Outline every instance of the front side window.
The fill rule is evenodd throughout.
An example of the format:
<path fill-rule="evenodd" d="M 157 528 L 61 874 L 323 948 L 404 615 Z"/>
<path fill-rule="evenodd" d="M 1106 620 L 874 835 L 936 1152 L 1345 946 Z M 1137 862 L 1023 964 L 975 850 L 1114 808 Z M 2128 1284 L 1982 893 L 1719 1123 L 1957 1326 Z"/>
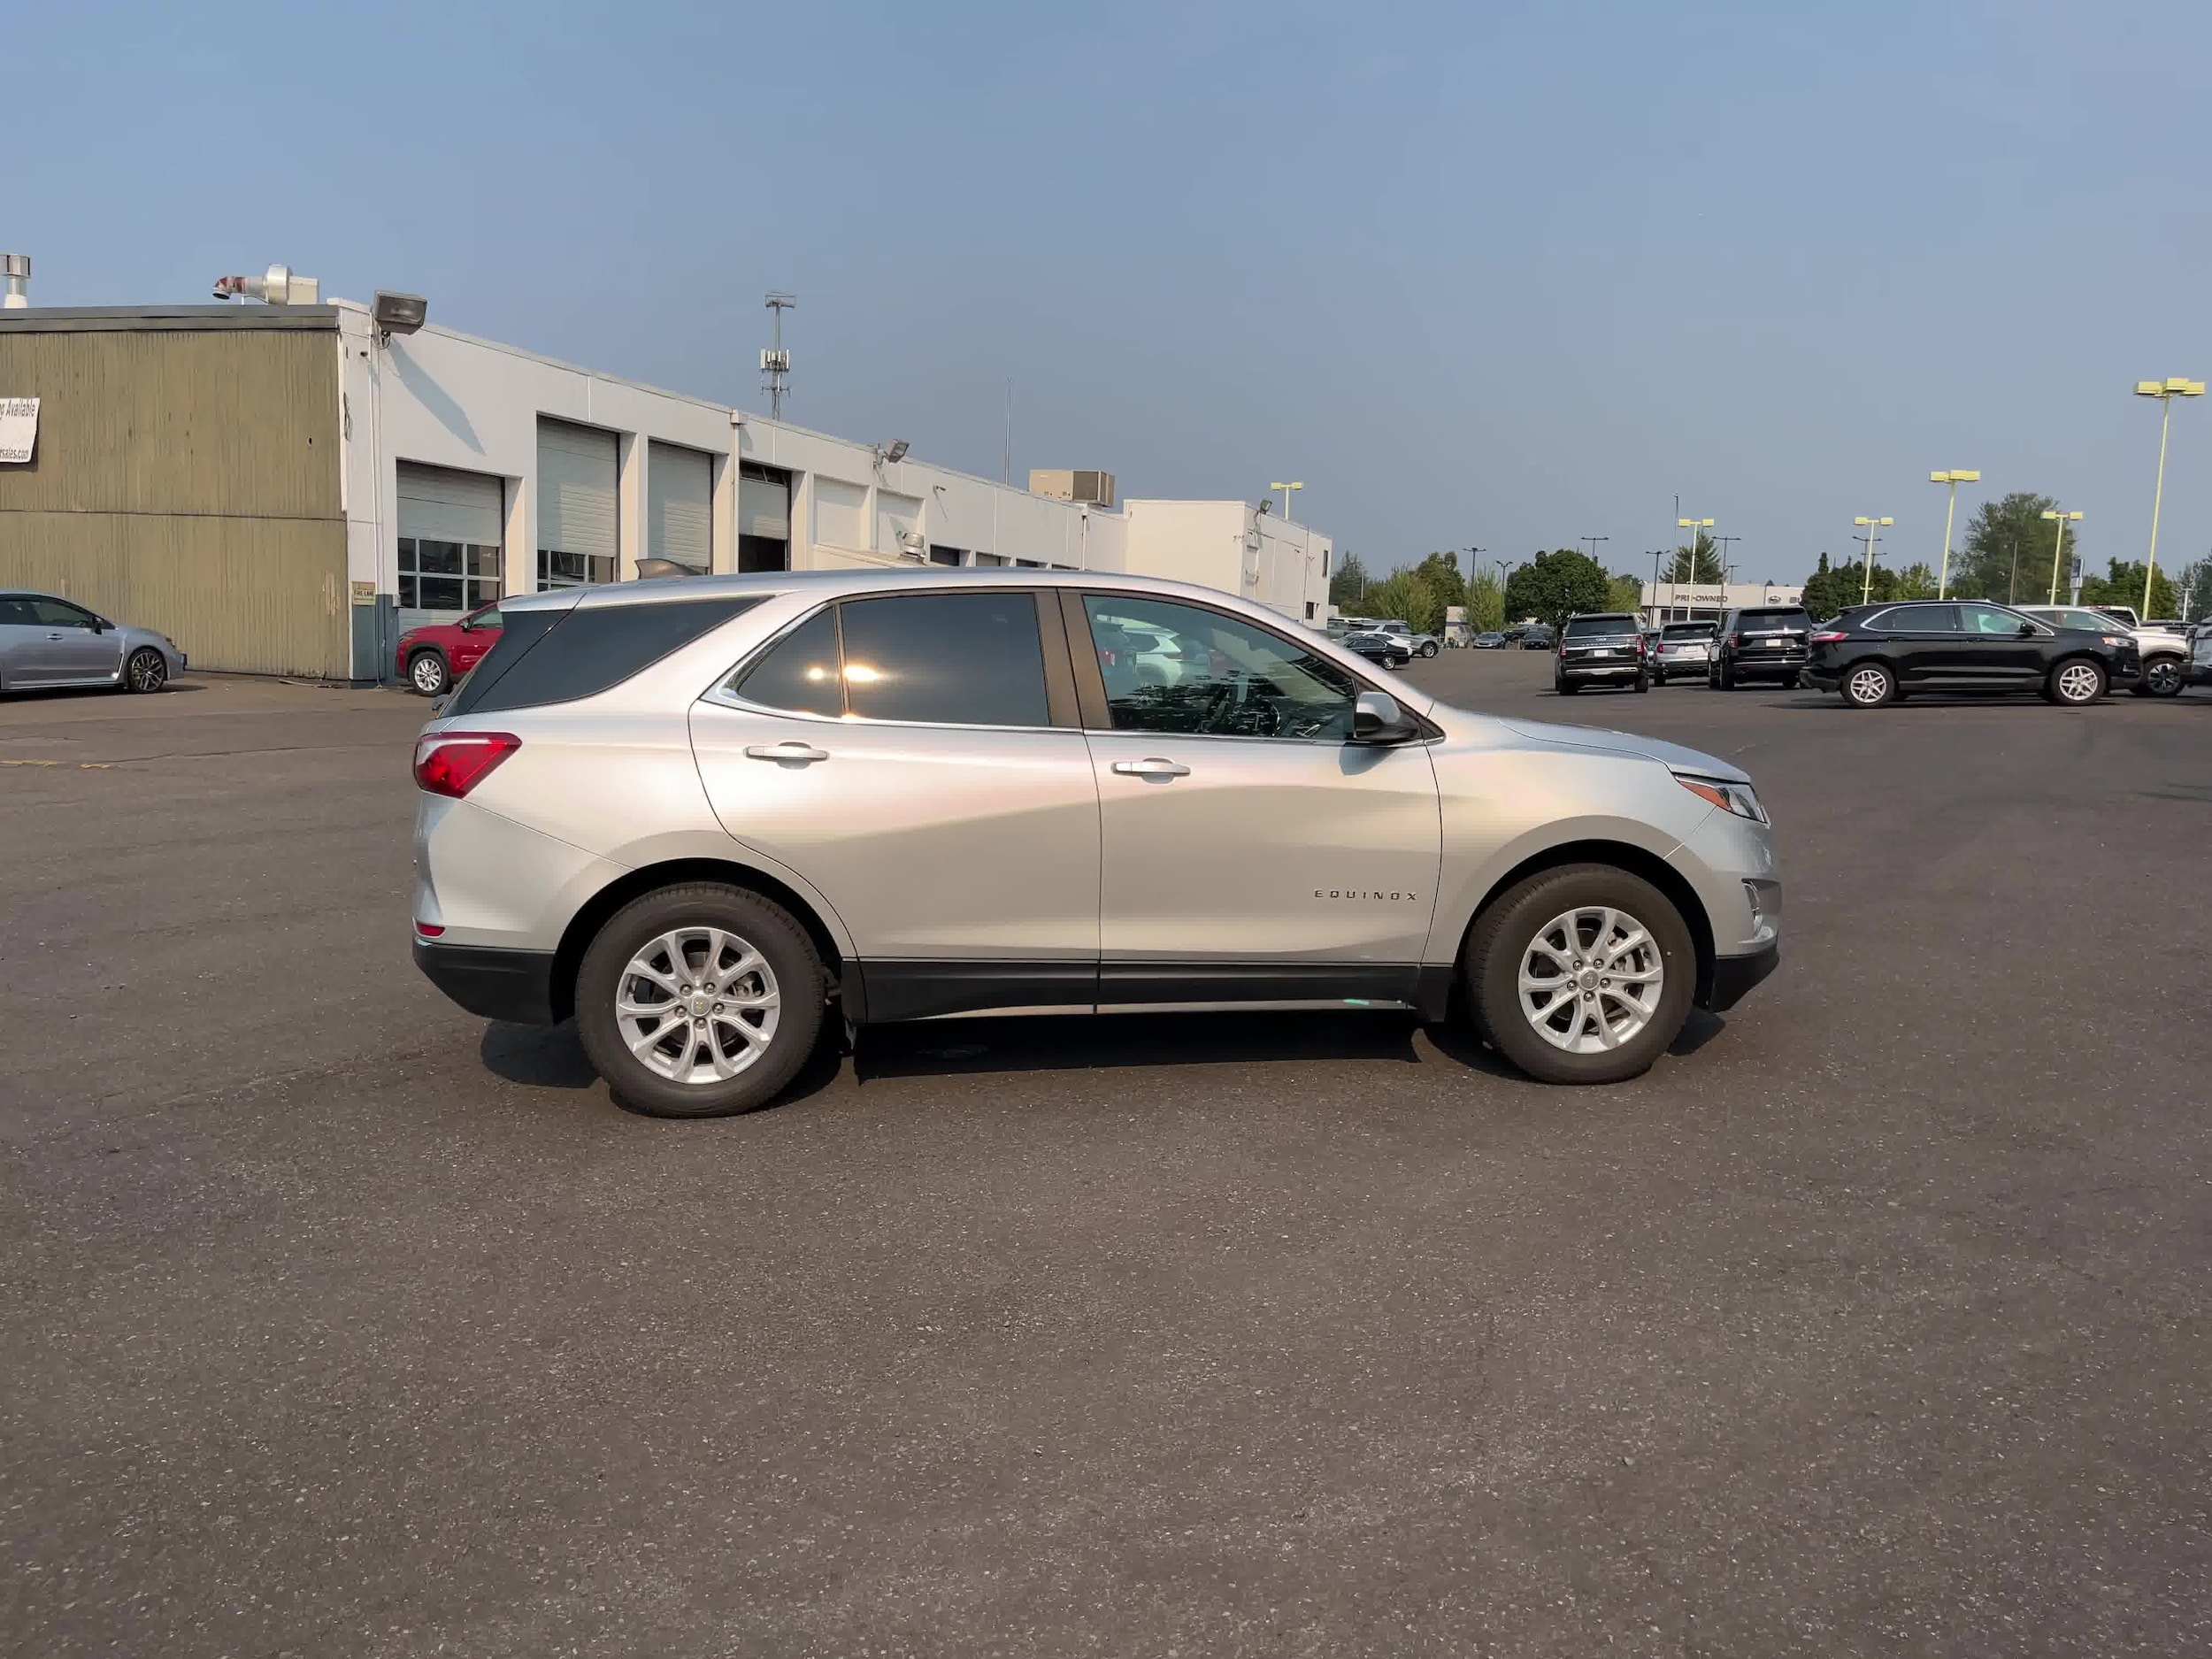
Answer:
<path fill-rule="evenodd" d="M 1114 730 L 1341 741 L 1350 737 L 1357 681 L 1340 666 L 1260 627 L 1200 607 L 1130 595 L 1086 595 L 1085 606 L 1105 689 L 1110 724 Z"/>
<path fill-rule="evenodd" d="M 58 599 L 37 597 L 28 602 L 35 624 L 49 627 L 68 627 L 90 630 L 96 626 L 96 618 L 81 607 Z"/>
<path fill-rule="evenodd" d="M 733 679 L 730 690 L 750 703 L 819 716 L 921 724 L 1034 727 L 1050 725 L 1036 596 L 1025 591 L 888 595 L 843 602 L 807 620 Z"/>
<path fill-rule="evenodd" d="M 2023 617 L 1993 605 L 1969 603 L 1960 606 L 1965 632 L 1980 635 L 2017 637 L 2023 626 Z"/>

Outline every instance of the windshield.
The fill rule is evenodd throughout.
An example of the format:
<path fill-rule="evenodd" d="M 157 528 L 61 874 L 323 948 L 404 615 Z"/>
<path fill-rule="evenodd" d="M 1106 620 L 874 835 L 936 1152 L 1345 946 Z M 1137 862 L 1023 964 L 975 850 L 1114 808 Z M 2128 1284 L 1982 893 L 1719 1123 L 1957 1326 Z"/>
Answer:
<path fill-rule="evenodd" d="M 1669 624 L 1662 629 L 1663 639 L 1669 641 L 1702 640 L 1709 640 L 1713 635 L 1715 625 L 1709 623 Z"/>
<path fill-rule="evenodd" d="M 1770 611 L 1747 611 L 1742 613 L 1739 626 L 1739 632 L 1756 634 L 1806 629 L 1810 626 L 1809 614 L 1801 610 L 1773 610 Z"/>
<path fill-rule="evenodd" d="M 1625 615 L 1578 617 L 1570 620 L 1566 627 L 1566 638 L 1572 639 L 1632 634 L 1639 631 L 1635 619 Z"/>

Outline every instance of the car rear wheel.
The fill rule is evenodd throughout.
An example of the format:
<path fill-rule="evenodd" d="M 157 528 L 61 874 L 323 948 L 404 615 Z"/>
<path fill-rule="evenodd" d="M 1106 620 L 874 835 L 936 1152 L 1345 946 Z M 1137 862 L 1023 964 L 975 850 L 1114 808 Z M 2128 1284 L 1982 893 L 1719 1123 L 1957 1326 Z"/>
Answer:
<path fill-rule="evenodd" d="M 2048 701 L 2064 706 L 2086 706 L 2101 699 L 2106 688 L 2106 676 L 2101 665 L 2088 658 L 2076 657 L 2055 665 L 2047 680 L 2043 693 Z"/>
<path fill-rule="evenodd" d="M 1840 687 L 1841 695 L 1848 705 L 1863 708 L 1878 707 L 1893 700 L 1897 694 L 1895 675 L 1885 665 L 1875 662 L 1855 665 L 1844 674 Z"/>
<path fill-rule="evenodd" d="M 447 688 L 449 678 L 447 664 L 442 656 L 432 650 L 419 653 L 410 659 L 407 672 L 410 684 L 421 695 L 434 697 L 442 695 Z"/>
<path fill-rule="evenodd" d="M 1428 641 L 1424 643 L 1420 649 L 1420 655 L 1424 657 L 1433 657 L 1438 654 L 1439 647 L 1435 641 Z"/>
<path fill-rule="evenodd" d="M 813 1049 L 821 1026 L 826 987 L 823 963 L 806 933 L 780 906 L 742 888 L 701 882 L 665 888 L 633 901 L 603 926 L 584 954 L 575 987 L 578 1032 L 587 1053 L 618 1103 L 650 1116 L 703 1118 L 746 1111 L 766 1105 L 789 1083 Z"/>
<path fill-rule="evenodd" d="M 1579 864 L 1539 872 L 1509 889 L 1484 912 L 1470 937 L 1464 969 L 1482 1035 L 1519 1068 L 1542 1082 L 1593 1084 L 1617 1081 L 1647 1071 L 1678 1033 L 1691 1004 L 1696 972 L 1695 949 L 1686 924 L 1671 902 L 1647 880 L 1609 864 Z"/>
<path fill-rule="evenodd" d="M 1561 695 L 1572 695 L 1579 688 L 1575 683 L 1563 679 L 1555 679 L 1555 694 Z"/>
<path fill-rule="evenodd" d="M 2138 690 L 2142 695 L 2159 697 L 2174 697 L 2182 690 L 2185 681 L 2185 672 L 2180 658 L 2170 656 L 2154 657 L 2145 664 L 2143 680 Z"/>
<path fill-rule="evenodd" d="M 159 650 L 151 647 L 143 647 L 132 654 L 126 664 L 123 680 L 130 693 L 149 694 L 160 691 L 167 680 L 166 660 Z"/>

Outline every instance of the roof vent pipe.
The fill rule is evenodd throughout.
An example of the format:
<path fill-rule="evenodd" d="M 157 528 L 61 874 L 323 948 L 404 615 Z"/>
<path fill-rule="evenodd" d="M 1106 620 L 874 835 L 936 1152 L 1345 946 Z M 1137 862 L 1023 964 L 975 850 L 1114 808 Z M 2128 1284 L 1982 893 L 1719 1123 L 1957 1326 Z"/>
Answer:
<path fill-rule="evenodd" d="M 255 298 L 273 305 L 319 303 L 319 280 L 298 275 L 283 264 L 273 264 L 262 276 L 226 275 L 218 279 L 212 291 L 217 299 Z"/>
<path fill-rule="evenodd" d="M 32 270 L 29 256 L 17 254 L 0 255 L 0 265 L 4 266 L 5 293 L 0 298 L 0 308 L 8 310 L 27 309 L 28 305 L 27 283 Z"/>

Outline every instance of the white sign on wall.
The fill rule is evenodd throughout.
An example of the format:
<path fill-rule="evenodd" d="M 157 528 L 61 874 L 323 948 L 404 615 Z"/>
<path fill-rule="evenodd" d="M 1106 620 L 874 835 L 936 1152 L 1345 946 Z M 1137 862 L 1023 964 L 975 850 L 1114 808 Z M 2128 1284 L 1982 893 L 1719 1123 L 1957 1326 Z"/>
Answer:
<path fill-rule="evenodd" d="M 27 465 L 31 461 L 35 442 L 40 400 L 36 398 L 0 397 L 0 464 Z"/>

